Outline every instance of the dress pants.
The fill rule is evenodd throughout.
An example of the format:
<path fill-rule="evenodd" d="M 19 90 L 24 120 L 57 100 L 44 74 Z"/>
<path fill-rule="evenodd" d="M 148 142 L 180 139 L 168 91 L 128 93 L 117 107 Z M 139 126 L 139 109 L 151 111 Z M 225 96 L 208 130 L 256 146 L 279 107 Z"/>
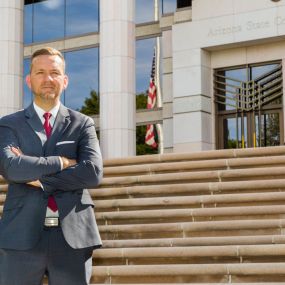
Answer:
<path fill-rule="evenodd" d="M 77 249 L 71 248 L 64 239 L 62 231 L 60 227 L 45 227 L 43 232 L 42 237 L 36 247 L 30 250 L 20 251 L 21 250 L 0 249 L 0 285 L 42 285 L 44 275 L 47 275 L 49 280 L 49 285 L 88 285 L 92 274 L 92 254 L 93 248 Z"/>

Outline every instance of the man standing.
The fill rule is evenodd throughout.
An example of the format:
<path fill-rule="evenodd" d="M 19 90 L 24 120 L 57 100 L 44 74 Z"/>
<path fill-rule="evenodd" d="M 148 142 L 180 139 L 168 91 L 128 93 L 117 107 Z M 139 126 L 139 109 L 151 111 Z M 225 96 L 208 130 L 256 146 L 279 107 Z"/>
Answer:
<path fill-rule="evenodd" d="M 0 173 L 9 182 L 8 191 L 0 224 L 0 285 L 40 285 L 45 274 L 49 277 L 49 285 L 82 285 L 89 284 L 92 272 L 92 252 L 94 248 L 102 246 L 93 210 L 94 204 L 87 189 L 95 187 L 101 182 L 103 170 L 102 160 L 93 120 L 86 116 L 63 106 L 60 102 L 61 94 L 68 84 L 68 78 L 65 74 L 65 61 L 60 51 L 47 47 L 37 51 L 32 55 L 30 73 L 26 78 L 27 85 L 31 88 L 34 96 L 34 102 L 26 109 L 4 117 L 0 121 Z"/>

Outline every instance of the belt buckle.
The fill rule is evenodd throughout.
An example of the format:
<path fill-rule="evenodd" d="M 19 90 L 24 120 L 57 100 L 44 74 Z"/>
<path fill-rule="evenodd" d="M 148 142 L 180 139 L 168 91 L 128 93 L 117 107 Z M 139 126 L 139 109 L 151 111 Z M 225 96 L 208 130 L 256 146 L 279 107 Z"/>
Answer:
<path fill-rule="evenodd" d="M 45 223 L 43 224 L 47 227 L 58 227 L 59 225 L 59 218 L 56 217 L 52 218 L 47 218 L 49 217 L 45 218 Z"/>

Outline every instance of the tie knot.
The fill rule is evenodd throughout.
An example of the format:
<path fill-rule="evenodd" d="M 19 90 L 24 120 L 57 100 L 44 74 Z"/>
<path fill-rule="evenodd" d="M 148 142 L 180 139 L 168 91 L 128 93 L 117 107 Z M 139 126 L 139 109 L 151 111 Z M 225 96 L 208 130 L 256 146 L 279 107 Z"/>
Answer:
<path fill-rule="evenodd" d="M 43 118 L 44 116 L 45 120 L 49 120 L 52 115 L 51 113 L 47 112 L 45 114 L 44 112 Z"/>

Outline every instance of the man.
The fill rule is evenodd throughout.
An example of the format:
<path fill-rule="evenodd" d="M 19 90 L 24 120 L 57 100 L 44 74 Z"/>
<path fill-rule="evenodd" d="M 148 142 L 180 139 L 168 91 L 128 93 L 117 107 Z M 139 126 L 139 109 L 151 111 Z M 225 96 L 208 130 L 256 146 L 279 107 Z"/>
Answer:
<path fill-rule="evenodd" d="M 4 117 L 0 121 L 0 173 L 9 182 L 8 191 L 0 224 L 0 285 L 40 285 L 45 274 L 49 277 L 49 285 L 80 285 L 89 284 L 92 271 L 92 253 L 93 249 L 101 246 L 101 240 L 96 223 L 93 209 L 94 205 L 87 188 L 97 187 L 102 178 L 102 160 L 93 120 L 86 116 L 63 106 L 60 102 L 61 94 L 68 84 L 68 78 L 65 74 L 65 63 L 62 54 L 53 48 L 47 47 L 35 52 L 31 59 L 30 73 L 26 78 L 26 82 L 34 94 L 34 102 L 26 109 Z"/>

